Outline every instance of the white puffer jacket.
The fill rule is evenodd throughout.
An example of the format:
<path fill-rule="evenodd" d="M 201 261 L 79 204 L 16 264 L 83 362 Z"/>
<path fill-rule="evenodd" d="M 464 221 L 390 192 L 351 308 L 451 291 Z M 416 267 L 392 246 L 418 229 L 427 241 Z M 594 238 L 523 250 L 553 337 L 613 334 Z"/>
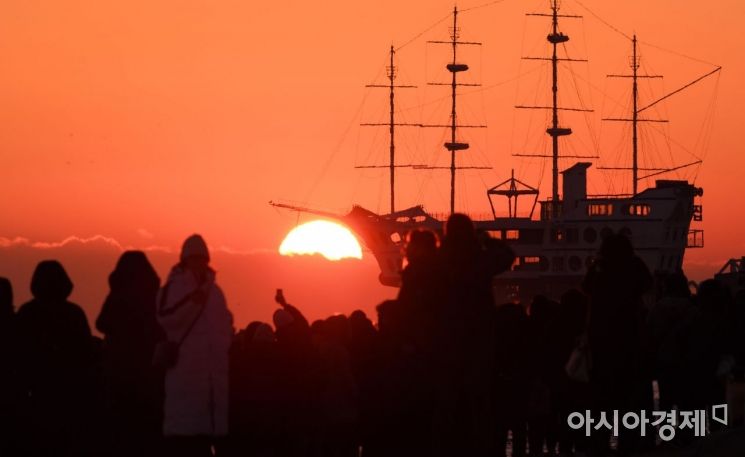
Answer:
<path fill-rule="evenodd" d="M 210 269 L 207 281 L 200 285 L 192 272 L 177 266 L 171 272 L 165 286 L 161 289 L 158 300 L 158 319 L 170 341 L 177 342 L 186 336 L 179 348 L 177 363 L 166 372 L 165 383 L 164 418 L 163 431 L 165 436 L 191 436 L 195 435 L 222 436 L 228 433 L 228 353 L 233 334 L 233 320 L 222 291 L 215 282 L 215 274 Z M 192 296 L 197 288 L 201 288 L 206 299 L 202 305 Z"/>

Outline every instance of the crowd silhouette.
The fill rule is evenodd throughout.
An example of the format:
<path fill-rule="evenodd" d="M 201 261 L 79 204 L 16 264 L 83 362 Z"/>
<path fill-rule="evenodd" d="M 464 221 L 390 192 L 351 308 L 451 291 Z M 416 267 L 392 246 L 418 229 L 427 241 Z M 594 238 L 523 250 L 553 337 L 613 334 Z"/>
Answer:
<path fill-rule="evenodd" d="M 14 311 L 11 282 L 0 279 L 0 455 L 37 457 L 70 456 L 162 456 L 361 457 L 583 455 L 630 454 L 660 446 L 653 433 L 622 432 L 616 440 L 598 430 L 589 437 L 566 424 L 572 411 L 654 410 L 653 380 L 658 384 L 660 410 L 697 410 L 725 402 L 725 380 L 743 376 L 745 354 L 745 294 L 733 292 L 716 280 L 703 281 L 694 295 L 683 272 L 657 277 L 652 275 L 623 234 L 608 234 L 581 284 L 557 297 L 534 296 L 529 303 L 495 303 L 492 280 L 513 265 L 514 255 L 507 243 L 477 232 L 469 218 L 456 213 L 447 221 L 441 241 L 433 231 L 415 230 L 408 234 L 399 297 L 378 305 L 376 322 L 360 310 L 312 322 L 277 289 L 272 323 L 254 322 L 236 332 L 204 240 L 197 234 L 185 240 L 179 260 L 163 283 L 142 251 L 124 252 L 109 278 L 110 291 L 94 324 L 104 339 L 93 336 L 83 309 L 68 300 L 74 285 L 58 261 L 39 262 L 31 280 L 32 299 Z M 687 445 L 696 437 L 680 433 L 675 445 Z"/>

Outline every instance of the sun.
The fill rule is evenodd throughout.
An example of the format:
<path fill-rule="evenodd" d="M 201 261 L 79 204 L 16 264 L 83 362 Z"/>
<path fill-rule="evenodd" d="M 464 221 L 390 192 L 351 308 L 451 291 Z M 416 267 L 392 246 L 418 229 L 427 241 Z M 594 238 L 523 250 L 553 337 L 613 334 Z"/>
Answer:
<path fill-rule="evenodd" d="M 362 251 L 359 243 L 350 230 L 340 224 L 323 220 L 316 220 L 299 225 L 291 230 L 279 247 L 279 253 L 286 256 L 295 255 L 321 254 L 328 260 L 339 260 L 345 258 L 362 258 Z"/>

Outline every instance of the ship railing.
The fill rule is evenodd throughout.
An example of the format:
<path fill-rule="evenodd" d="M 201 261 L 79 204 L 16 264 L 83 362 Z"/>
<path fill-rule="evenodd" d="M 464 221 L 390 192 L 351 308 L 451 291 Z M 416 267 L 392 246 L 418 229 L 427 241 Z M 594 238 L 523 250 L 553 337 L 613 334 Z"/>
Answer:
<path fill-rule="evenodd" d="M 546 200 L 546 201 L 540 201 L 541 207 L 540 217 L 542 221 L 554 219 L 560 217 L 562 213 L 563 207 L 563 202 L 561 201 Z"/>
<path fill-rule="evenodd" d="M 704 248 L 704 231 L 701 229 L 690 229 L 688 233 L 687 240 L 686 248 Z"/>
<path fill-rule="evenodd" d="M 494 216 L 492 214 L 484 212 L 479 213 L 465 212 L 459 212 L 458 213 L 467 215 L 471 220 L 476 221 L 490 221 L 494 220 Z M 440 221 L 447 221 L 451 213 L 436 212 L 438 213 L 428 213 L 432 217 Z"/>
<path fill-rule="evenodd" d="M 696 205 L 693 205 L 693 220 L 697 222 L 699 222 L 703 220 L 702 209 L 702 205 L 698 204 L 694 204 Z"/>

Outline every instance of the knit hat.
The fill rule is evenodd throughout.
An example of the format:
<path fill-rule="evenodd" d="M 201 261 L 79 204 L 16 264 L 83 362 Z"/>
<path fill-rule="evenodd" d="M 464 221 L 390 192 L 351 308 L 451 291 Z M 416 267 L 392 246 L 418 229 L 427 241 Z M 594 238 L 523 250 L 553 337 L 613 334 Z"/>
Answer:
<path fill-rule="evenodd" d="M 198 234 L 193 234 L 184 241 L 181 252 L 180 259 L 182 262 L 188 258 L 194 256 L 200 256 L 206 258 L 208 261 L 210 258 L 208 248 L 203 238 Z"/>

